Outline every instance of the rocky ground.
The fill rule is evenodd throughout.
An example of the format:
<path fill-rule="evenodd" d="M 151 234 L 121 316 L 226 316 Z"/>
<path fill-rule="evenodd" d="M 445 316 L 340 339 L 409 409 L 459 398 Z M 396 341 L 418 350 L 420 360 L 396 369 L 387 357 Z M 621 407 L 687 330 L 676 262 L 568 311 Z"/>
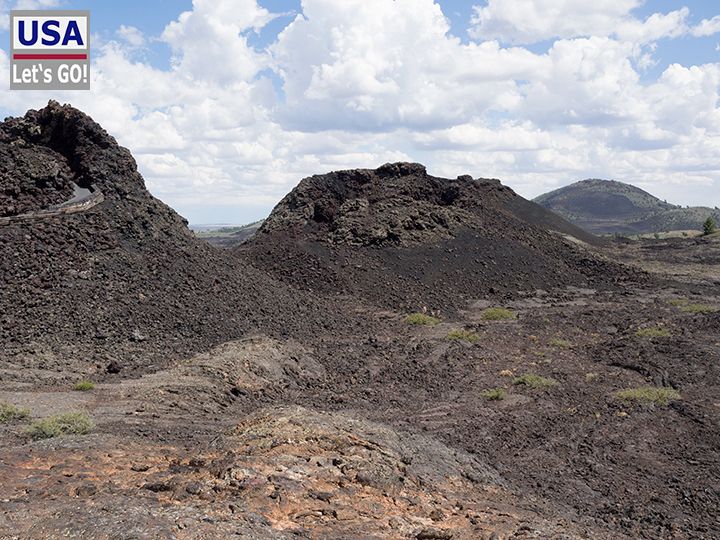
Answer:
<path fill-rule="evenodd" d="M 0 404 L 0 539 L 91 538 L 95 539 L 332 538 L 498 539 L 521 538 L 718 538 L 720 498 L 720 293 L 714 239 L 605 244 L 573 241 L 564 226 L 494 182 L 432 179 L 415 165 L 398 164 L 375 170 L 313 177 L 284 201 L 255 239 L 236 251 L 215 250 L 193 238 L 177 215 L 146 193 L 129 155 L 80 112 L 53 104 L 1 128 L 66 159 L 79 186 L 91 176 L 107 200 L 87 212 L 0 227 Z M 37 424 L 69 411 L 88 415 L 65 421 L 83 433 L 45 438 L 51 427 Z M 330 178 L 337 189 L 329 200 L 308 196 Z M 289 265 L 272 255 L 295 246 L 297 258 Z M 432 214 L 446 217 L 431 228 L 415 226 Z M 436 196 L 451 185 L 452 201 Z M 468 189 L 487 196 L 476 205 Z M 513 232 L 488 228 L 506 221 Z M 379 221 L 386 233 L 372 232 Z"/>
<path fill-rule="evenodd" d="M 720 388 L 718 312 L 694 313 L 684 309 L 699 302 L 720 309 L 720 297 L 679 289 L 617 293 L 578 289 L 535 293 L 505 305 L 518 315 L 509 321 L 484 321 L 485 302 L 479 301 L 460 317 L 428 326 L 407 325 L 402 312 L 367 312 L 362 315 L 382 322 L 376 334 L 363 338 L 374 345 L 369 353 L 361 346 L 362 336 L 325 336 L 335 359 L 321 349 L 260 337 L 227 343 L 167 369 L 137 378 L 108 381 L 87 392 L 72 391 L 72 382 L 46 385 L 29 372 L 23 381 L 4 382 L 0 401 L 28 408 L 37 419 L 68 410 L 86 410 L 95 422 L 93 434 L 34 441 L 25 434 L 27 420 L 2 424 L 0 450 L 4 494 L 0 506 L 0 538 L 221 538 L 233 534 L 249 538 L 512 538 L 715 538 L 718 534 L 720 439 L 718 415 Z M 620 400 L 616 392 L 645 386 L 674 387 L 680 395 L 666 404 Z M 513 383 L 527 373 L 555 380 L 550 387 L 535 388 Z M 649 328 L 667 328 L 668 334 L 653 338 L 638 331 Z M 483 395 L 488 389 L 504 389 L 503 399 L 493 400 Z M 466 329 L 468 341 L 447 339 L 456 329 Z M 68 382 L 82 375 L 67 371 Z"/>
<path fill-rule="evenodd" d="M 624 262 L 637 265 L 652 274 L 665 277 L 670 276 L 673 280 L 688 283 L 699 283 L 714 286 L 720 285 L 720 232 L 707 236 L 697 236 L 689 238 L 680 237 L 660 239 L 643 238 L 635 242 L 628 242 L 619 238 L 609 244 L 612 256 Z"/>

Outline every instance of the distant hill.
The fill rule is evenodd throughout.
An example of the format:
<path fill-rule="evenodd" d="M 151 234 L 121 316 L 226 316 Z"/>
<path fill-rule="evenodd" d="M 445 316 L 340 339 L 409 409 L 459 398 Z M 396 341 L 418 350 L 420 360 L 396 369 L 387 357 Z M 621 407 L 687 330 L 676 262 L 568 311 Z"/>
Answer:
<path fill-rule="evenodd" d="M 236 246 L 244 242 L 255 234 L 262 224 L 264 220 L 260 220 L 249 224 L 236 226 L 234 225 L 227 226 L 217 225 L 202 225 L 190 226 L 197 237 L 204 240 L 215 247 L 228 248 Z"/>
<path fill-rule="evenodd" d="M 720 210 L 707 207 L 695 207 L 685 208 L 665 202 L 645 191 L 632 185 L 612 180 L 587 179 L 536 197 L 535 202 L 588 231 L 598 234 L 618 233 L 635 234 L 680 230 L 701 230 L 703 222 L 711 215 L 720 222 Z"/>

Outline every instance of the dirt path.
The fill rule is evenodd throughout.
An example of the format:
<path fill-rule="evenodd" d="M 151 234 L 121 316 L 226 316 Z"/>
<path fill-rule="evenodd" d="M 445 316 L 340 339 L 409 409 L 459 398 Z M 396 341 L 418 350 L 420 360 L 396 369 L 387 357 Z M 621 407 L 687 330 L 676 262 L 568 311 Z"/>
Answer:
<path fill-rule="evenodd" d="M 79 188 L 74 184 L 72 185 L 76 188 L 72 198 L 65 202 L 45 209 L 13 216 L 0 217 L 0 226 L 15 223 L 19 223 L 42 220 L 47 218 L 84 212 L 102 203 L 105 199 L 103 194 L 98 188 L 94 186 L 89 189 L 78 192 Z"/>

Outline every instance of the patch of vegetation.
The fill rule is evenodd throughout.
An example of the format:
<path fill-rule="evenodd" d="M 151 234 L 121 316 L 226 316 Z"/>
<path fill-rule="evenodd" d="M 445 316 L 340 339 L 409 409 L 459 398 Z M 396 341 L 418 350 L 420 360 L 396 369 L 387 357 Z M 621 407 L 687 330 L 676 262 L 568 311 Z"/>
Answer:
<path fill-rule="evenodd" d="M 635 333 L 637 337 L 646 338 L 670 337 L 671 333 L 668 329 L 660 327 L 651 327 L 647 328 L 643 328 L 639 329 Z"/>
<path fill-rule="evenodd" d="M 628 389 L 619 391 L 614 394 L 616 398 L 625 401 L 631 401 L 645 403 L 649 403 L 661 405 L 667 405 L 670 401 L 680 399 L 680 393 L 671 387 L 641 387 L 640 388 Z"/>
<path fill-rule="evenodd" d="M 494 321 L 507 320 L 511 320 L 517 317 L 516 313 L 508 309 L 499 307 L 485 309 L 482 313 L 482 318 L 485 320 Z"/>
<path fill-rule="evenodd" d="M 550 346 L 560 348 L 566 349 L 571 347 L 573 345 L 570 341 L 558 338 L 554 338 L 549 341 Z"/>
<path fill-rule="evenodd" d="M 96 384 L 92 382 L 87 380 L 83 380 L 81 381 L 80 381 L 74 385 L 74 390 L 77 391 L 89 391 L 94 389 Z"/>
<path fill-rule="evenodd" d="M 707 236 L 712 234 L 717 231 L 717 225 L 715 221 L 712 217 L 708 217 L 703 224 L 703 235 Z"/>
<path fill-rule="evenodd" d="M 456 329 L 448 333 L 447 339 L 451 340 L 460 341 L 464 341 L 470 343 L 475 343 L 479 340 L 479 336 L 475 332 L 469 331 L 462 329 Z"/>
<path fill-rule="evenodd" d="M 672 305 L 679 308 L 681 312 L 692 313 L 712 313 L 718 310 L 718 309 L 712 306 L 706 304 L 698 303 L 692 303 L 686 299 L 673 299 L 668 302 Z"/>
<path fill-rule="evenodd" d="M 0 423 L 6 423 L 23 420 L 27 419 L 30 415 L 30 410 L 23 408 L 18 408 L 17 406 L 7 403 L 0 403 Z"/>
<path fill-rule="evenodd" d="M 555 379 L 547 378 L 533 374 L 525 374 L 514 379 L 512 384 L 526 386 L 533 389 L 546 388 L 556 386 L 559 384 Z"/>
<path fill-rule="evenodd" d="M 713 313 L 718 310 L 714 307 L 706 304 L 695 303 L 691 304 L 689 303 L 680 307 L 680 311 L 687 313 Z"/>
<path fill-rule="evenodd" d="M 482 397 L 490 401 L 502 400 L 505 398 L 506 392 L 503 388 L 496 388 L 494 389 L 489 389 L 481 393 Z"/>
<path fill-rule="evenodd" d="M 32 422 L 28 431 L 29 435 L 36 439 L 44 439 L 68 435 L 84 435 L 89 433 L 94 427 L 93 423 L 89 416 L 83 412 L 68 412 Z"/>
<path fill-rule="evenodd" d="M 435 325 L 441 322 L 438 318 L 422 313 L 414 313 L 409 315 L 405 318 L 405 322 L 409 324 L 418 325 Z"/>
<path fill-rule="evenodd" d="M 599 374 L 594 372 L 589 372 L 585 374 L 585 378 L 586 382 L 591 382 L 596 380 L 599 378 Z"/>

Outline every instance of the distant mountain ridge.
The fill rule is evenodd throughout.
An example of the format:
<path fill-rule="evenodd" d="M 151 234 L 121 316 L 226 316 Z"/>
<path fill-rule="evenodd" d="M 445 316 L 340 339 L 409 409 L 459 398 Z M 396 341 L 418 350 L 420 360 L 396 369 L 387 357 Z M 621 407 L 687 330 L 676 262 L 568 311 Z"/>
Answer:
<path fill-rule="evenodd" d="M 587 231 L 597 234 L 607 234 L 611 233 L 634 234 L 650 233 L 677 230 L 701 230 L 703 222 L 710 216 L 720 221 L 720 210 L 708 207 L 686 207 L 670 204 L 635 186 L 614 180 L 586 179 L 539 196 L 534 201 Z"/>

